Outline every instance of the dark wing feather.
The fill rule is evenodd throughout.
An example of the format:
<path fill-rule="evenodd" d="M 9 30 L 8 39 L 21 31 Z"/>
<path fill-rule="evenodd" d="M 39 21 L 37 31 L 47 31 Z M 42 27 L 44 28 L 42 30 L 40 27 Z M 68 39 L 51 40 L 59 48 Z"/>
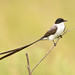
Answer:
<path fill-rule="evenodd" d="M 57 26 L 53 26 L 50 28 L 51 29 L 47 31 L 43 37 L 44 38 L 49 36 L 55 34 L 55 33 L 57 30 Z"/>

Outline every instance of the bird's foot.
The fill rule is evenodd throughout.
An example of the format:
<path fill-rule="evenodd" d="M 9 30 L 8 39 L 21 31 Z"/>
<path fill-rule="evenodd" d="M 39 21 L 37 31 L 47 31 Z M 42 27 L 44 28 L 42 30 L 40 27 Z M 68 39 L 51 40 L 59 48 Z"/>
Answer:
<path fill-rule="evenodd" d="M 62 38 L 62 35 L 58 36 L 61 38 Z"/>
<path fill-rule="evenodd" d="M 56 46 L 56 43 L 54 43 L 54 46 Z"/>

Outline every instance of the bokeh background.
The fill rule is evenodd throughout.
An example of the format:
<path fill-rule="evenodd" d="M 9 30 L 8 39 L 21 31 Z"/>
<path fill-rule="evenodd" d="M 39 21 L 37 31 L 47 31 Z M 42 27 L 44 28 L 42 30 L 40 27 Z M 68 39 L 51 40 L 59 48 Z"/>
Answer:
<path fill-rule="evenodd" d="M 65 22 L 66 28 L 72 29 L 72 31 L 63 36 L 63 37 L 59 42 L 58 44 L 52 51 L 43 61 L 34 71 L 32 74 L 33 75 L 75 75 L 75 28 L 75 0 L 0 0 L 0 52 L 1 52 L 16 48 L 29 44 L 43 36 L 48 29 L 52 26 L 57 18 L 63 18 L 69 21 Z M 25 53 L 27 52 L 29 54 L 30 64 L 31 69 L 35 66 L 40 59 L 45 55 L 48 50 L 52 47 L 53 43 L 50 41 L 40 41 L 32 46 L 20 52 L 15 54 L 12 56 L 1 61 L 0 62 L 0 75 L 28 75 L 27 64 Z"/>

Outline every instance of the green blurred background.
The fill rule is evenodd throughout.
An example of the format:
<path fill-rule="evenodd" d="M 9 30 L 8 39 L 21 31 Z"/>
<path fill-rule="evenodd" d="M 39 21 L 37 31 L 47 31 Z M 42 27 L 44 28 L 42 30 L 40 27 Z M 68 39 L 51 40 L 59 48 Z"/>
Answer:
<path fill-rule="evenodd" d="M 75 75 L 75 28 L 74 30 L 75 24 L 75 0 L 0 0 L 0 52 L 1 52 L 16 48 L 26 45 L 38 39 L 43 36 L 48 29 L 52 26 L 57 18 L 63 18 L 69 21 L 65 22 L 66 28 L 72 29 L 72 31 L 63 36 L 63 37 L 59 42 L 58 44 L 52 51 L 43 61 L 34 71 L 32 74 L 33 75 Z M 53 43 L 50 41 L 40 41 L 34 45 L 12 56 L 1 61 L 0 62 L 0 75 L 28 75 L 27 64 L 25 53 L 27 52 L 29 55 L 30 61 L 30 65 L 31 69 L 35 66 L 40 59 L 45 55 L 48 50 L 52 47 Z"/>

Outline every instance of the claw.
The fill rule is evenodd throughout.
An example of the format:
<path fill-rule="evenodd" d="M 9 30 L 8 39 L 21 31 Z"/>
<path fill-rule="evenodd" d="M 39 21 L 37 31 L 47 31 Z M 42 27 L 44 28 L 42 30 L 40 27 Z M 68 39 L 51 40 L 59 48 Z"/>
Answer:
<path fill-rule="evenodd" d="M 54 43 L 54 46 L 56 46 L 56 43 Z"/>
<path fill-rule="evenodd" d="M 62 35 L 58 36 L 61 38 L 62 38 Z"/>

